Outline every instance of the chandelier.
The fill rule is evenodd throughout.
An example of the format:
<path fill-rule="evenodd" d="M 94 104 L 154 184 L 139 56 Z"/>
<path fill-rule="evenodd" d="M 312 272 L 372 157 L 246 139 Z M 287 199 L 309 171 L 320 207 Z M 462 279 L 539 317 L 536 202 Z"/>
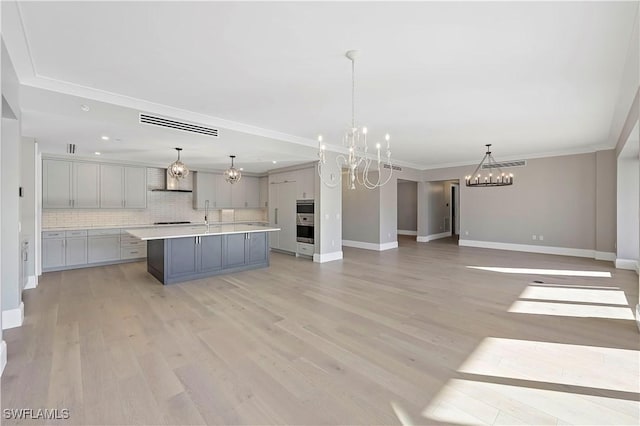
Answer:
<path fill-rule="evenodd" d="M 348 155 L 339 154 L 336 158 L 337 167 L 339 171 L 346 167 L 349 178 L 349 189 L 356 189 L 356 183 L 368 189 L 374 189 L 384 185 L 391 179 L 393 168 L 391 162 L 390 139 L 389 133 L 385 135 L 386 149 L 383 154 L 383 148 L 380 142 L 375 144 L 375 153 L 369 152 L 367 137 L 368 132 L 366 127 L 357 128 L 355 118 L 355 60 L 358 52 L 350 49 L 345 56 L 352 62 L 352 108 L 351 127 L 347 129 L 343 137 L 343 144 L 348 150 Z M 319 152 L 318 173 L 321 180 L 327 187 L 335 187 L 340 183 L 326 182 L 322 172 L 326 164 L 325 147 L 321 134 L 318 138 L 319 146 Z M 389 172 L 387 177 L 383 179 L 383 168 L 388 168 Z M 377 172 L 377 178 L 369 175 L 373 172 Z M 339 173 L 340 179 L 342 179 L 341 173 Z"/>
<path fill-rule="evenodd" d="M 236 156 L 234 155 L 230 155 L 231 161 L 231 167 L 224 171 L 224 176 L 227 183 L 234 184 L 241 180 L 241 172 L 234 167 L 234 160 Z"/>
<path fill-rule="evenodd" d="M 471 175 L 465 177 L 466 186 L 471 187 L 483 187 L 506 186 L 513 184 L 513 174 L 507 174 L 503 173 L 493 157 L 490 150 L 491 144 L 486 144 L 487 150 L 482 160 Z M 480 173 L 481 169 L 489 169 L 489 172 L 487 176 L 482 177 Z M 498 173 L 494 176 L 493 169 L 497 169 Z"/>
<path fill-rule="evenodd" d="M 185 164 L 180 161 L 180 153 L 183 148 L 174 148 L 178 153 L 178 157 L 176 161 L 172 163 L 168 166 L 167 172 L 171 177 L 179 179 L 185 178 L 189 174 L 189 170 Z"/>

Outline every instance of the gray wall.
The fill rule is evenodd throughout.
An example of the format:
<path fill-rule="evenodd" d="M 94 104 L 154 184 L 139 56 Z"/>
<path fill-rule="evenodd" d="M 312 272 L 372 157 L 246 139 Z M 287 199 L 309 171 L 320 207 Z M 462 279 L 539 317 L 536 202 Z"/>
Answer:
<path fill-rule="evenodd" d="M 20 155 L 21 159 L 20 185 L 23 189 L 23 197 L 19 198 L 20 206 L 20 220 L 21 224 L 20 241 L 29 241 L 28 266 L 27 275 L 35 277 L 35 247 L 36 225 L 36 204 L 37 200 L 36 187 L 36 144 L 34 138 L 22 138 L 21 151 Z"/>
<path fill-rule="evenodd" d="M 356 184 L 356 189 L 350 189 L 348 180 L 348 176 L 344 172 L 342 182 L 342 239 L 347 240 L 379 244 L 380 240 L 380 218 L 382 209 L 380 205 L 380 189 L 369 190 Z"/>
<path fill-rule="evenodd" d="M 446 201 L 445 182 L 429 182 L 427 186 L 428 195 L 427 200 L 428 221 L 427 224 L 427 235 L 433 235 L 445 232 L 445 219 L 449 214 L 448 207 L 446 207 Z"/>
<path fill-rule="evenodd" d="M 0 217 L 1 239 L 0 254 L 1 270 L 0 274 L 2 294 L 1 306 L 3 311 L 18 308 L 21 301 L 20 271 L 19 240 L 19 209 L 18 190 L 20 178 L 20 118 L 19 95 L 19 82 L 3 41 L 1 49 L 2 61 L 1 87 L 3 102 L 3 110 L 2 127 L 0 143 L 0 168 L 0 207 L 3 213 Z M 12 111 L 4 111 L 8 106 Z"/>
<path fill-rule="evenodd" d="M 597 251 L 602 252 L 615 253 L 616 249 L 616 161 L 615 150 L 596 151 L 596 246 Z"/>
<path fill-rule="evenodd" d="M 595 250 L 596 232 L 596 176 L 606 181 L 612 180 L 615 172 L 605 160 L 600 162 L 601 169 L 597 169 L 596 153 L 530 159 L 527 166 L 510 170 L 515 176 L 514 186 L 495 188 L 468 188 L 463 183 L 460 187 L 461 239 L 520 244 L 529 244 Z M 424 180 L 431 181 L 458 179 L 464 183 L 464 177 L 474 170 L 474 166 L 458 167 L 424 171 Z M 615 240 L 615 234 L 611 234 L 611 211 L 604 208 L 602 222 L 610 224 L 601 230 L 600 240 L 607 241 Z M 532 240 L 532 234 L 544 236 L 544 241 Z"/>
<path fill-rule="evenodd" d="M 405 181 L 398 181 L 397 188 L 397 230 L 413 231 L 417 231 L 417 182 Z"/>

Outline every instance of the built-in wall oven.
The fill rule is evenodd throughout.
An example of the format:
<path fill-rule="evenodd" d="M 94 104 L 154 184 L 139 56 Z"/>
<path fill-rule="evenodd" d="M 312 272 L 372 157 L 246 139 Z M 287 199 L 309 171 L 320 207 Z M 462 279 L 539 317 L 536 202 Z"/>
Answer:
<path fill-rule="evenodd" d="M 312 244 L 314 244 L 314 200 L 297 200 L 296 205 L 296 238 L 297 242 Z"/>

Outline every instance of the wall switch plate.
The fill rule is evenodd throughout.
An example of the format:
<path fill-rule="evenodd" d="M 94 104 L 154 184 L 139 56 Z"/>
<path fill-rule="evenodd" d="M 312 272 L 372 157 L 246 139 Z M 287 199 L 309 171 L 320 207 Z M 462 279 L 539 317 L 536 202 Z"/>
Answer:
<path fill-rule="evenodd" d="M 543 241 L 544 240 L 544 236 L 542 235 L 540 235 L 539 238 L 540 241 Z"/>
<path fill-rule="evenodd" d="M 536 235 L 532 235 L 532 240 L 537 240 L 537 236 Z"/>
<path fill-rule="evenodd" d="M 469 231 L 465 231 L 465 235 L 469 235 Z"/>

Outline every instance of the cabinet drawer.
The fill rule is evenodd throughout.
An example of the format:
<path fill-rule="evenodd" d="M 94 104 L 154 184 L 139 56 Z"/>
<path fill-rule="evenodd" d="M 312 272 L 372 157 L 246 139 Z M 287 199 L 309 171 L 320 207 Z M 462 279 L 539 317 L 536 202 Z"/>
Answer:
<path fill-rule="evenodd" d="M 142 246 L 144 247 L 135 248 L 131 247 L 124 248 L 126 247 L 121 248 L 121 259 L 129 259 L 142 258 L 146 257 L 147 253 L 146 246 Z"/>
<path fill-rule="evenodd" d="M 138 240 L 122 240 L 121 238 L 121 247 L 123 248 L 127 248 L 146 247 L 146 241 Z"/>
<path fill-rule="evenodd" d="M 309 256 L 313 256 L 314 252 L 314 245 L 302 243 L 297 243 L 297 252 L 300 254 Z"/>
<path fill-rule="evenodd" d="M 64 238 L 65 236 L 65 231 L 46 231 L 42 232 L 42 238 L 44 239 L 57 238 Z"/>
<path fill-rule="evenodd" d="M 96 229 L 92 230 L 88 230 L 88 235 L 90 236 L 94 236 L 115 235 L 120 235 L 120 229 Z"/>
<path fill-rule="evenodd" d="M 66 237 L 82 237 L 87 236 L 87 231 L 85 230 L 75 230 L 71 231 L 66 231 L 65 234 Z"/>
<path fill-rule="evenodd" d="M 140 239 L 134 236 L 127 234 L 122 234 L 121 237 L 120 236 L 122 242 L 135 241 L 141 241 Z"/>

